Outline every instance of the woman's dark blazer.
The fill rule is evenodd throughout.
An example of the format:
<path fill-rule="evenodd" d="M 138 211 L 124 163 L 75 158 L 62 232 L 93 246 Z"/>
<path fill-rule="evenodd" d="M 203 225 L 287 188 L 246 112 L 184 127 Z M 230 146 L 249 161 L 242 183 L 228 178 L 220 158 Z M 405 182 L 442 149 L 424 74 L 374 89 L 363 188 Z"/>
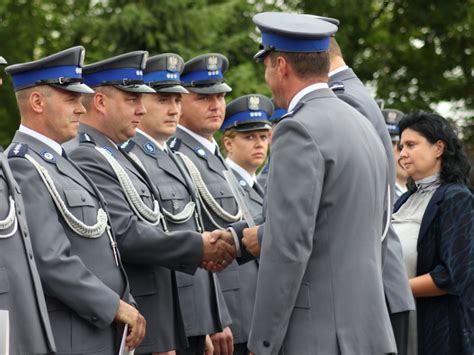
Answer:
<path fill-rule="evenodd" d="M 463 354 L 470 355 L 474 354 L 474 252 L 474 202 L 473 195 L 466 186 L 459 184 L 442 184 L 433 195 L 423 216 L 417 243 L 417 276 L 429 273 L 437 286 L 448 294 L 435 297 L 421 297 L 416 299 L 417 305 L 418 345 L 419 355 L 430 354 Z M 413 192 L 409 191 L 400 197 L 395 205 L 394 212 L 398 210 L 407 200 Z"/>

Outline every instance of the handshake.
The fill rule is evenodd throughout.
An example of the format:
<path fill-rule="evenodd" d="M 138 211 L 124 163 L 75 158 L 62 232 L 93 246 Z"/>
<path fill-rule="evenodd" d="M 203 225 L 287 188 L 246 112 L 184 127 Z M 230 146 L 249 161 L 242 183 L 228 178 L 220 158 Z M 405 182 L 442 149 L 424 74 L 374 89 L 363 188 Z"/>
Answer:
<path fill-rule="evenodd" d="M 212 232 L 205 232 L 202 234 L 203 244 L 203 254 L 200 266 L 211 272 L 220 272 L 233 261 L 236 256 L 236 248 L 233 237 L 230 231 L 224 230 L 215 230 Z"/>

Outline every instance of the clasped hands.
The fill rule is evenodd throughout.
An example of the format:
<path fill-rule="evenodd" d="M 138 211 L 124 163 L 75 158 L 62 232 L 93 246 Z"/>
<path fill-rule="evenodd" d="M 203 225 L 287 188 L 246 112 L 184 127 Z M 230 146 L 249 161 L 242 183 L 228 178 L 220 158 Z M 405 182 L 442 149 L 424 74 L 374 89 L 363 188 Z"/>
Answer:
<path fill-rule="evenodd" d="M 224 230 L 215 230 L 212 232 L 205 232 L 202 234 L 203 242 L 203 257 L 200 266 L 211 272 L 219 272 L 221 271 L 232 262 L 236 255 L 236 249 L 233 237 L 230 231 Z"/>

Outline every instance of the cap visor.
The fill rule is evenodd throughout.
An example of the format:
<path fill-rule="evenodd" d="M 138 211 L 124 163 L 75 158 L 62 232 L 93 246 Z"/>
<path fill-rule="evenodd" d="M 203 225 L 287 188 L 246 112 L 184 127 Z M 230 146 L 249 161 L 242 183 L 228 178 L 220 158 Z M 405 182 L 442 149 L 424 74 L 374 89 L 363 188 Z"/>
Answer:
<path fill-rule="evenodd" d="M 156 93 L 156 91 L 152 88 L 146 85 L 140 84 L 142 85 L 113 85 L 117 88 L 121 90 L 129 92 L 142 93 Z"/>
<path fill-rule="evenodd" d="M 93 94 L 96 92 L 95 91 L 85 84 L 79 83 L 73 83 L 65 85 L 55 84 L 50 84 L 50 85 L 59 89 L 85 94 Z"/>
<path fill-rule="evenodd" d="M 258 62 L 262 62 L 264 59 L 264 57 L 273 49 L 261 49 L 253 56 L 254 60 Z"/>
<path fill-rule="evenodd" d="M 271 130 L 272 127 L 270 122 L 264 121 L 259 122 L 245 123 L 236 126 L 232 125 L 226 128 L 227 129 L 225 130 L 232 129 L 238 132 L 245 132 L 263 130 Z"/>
<path fill-rule="evenodd" d="M 198 86 L 186 87 L 187 90 L 193 92 L 200 94 L 215 94 L 231 92 L 232 90 L 230 86 L 225 83 L 221 83 L 217 84 L 208 86 Z"/>
<path fill-rule="evenodd" d="M 178 85 L 174 85 L 176 86 L 161 87 L 161 88 L 158 86 L 154 86 L 153 89 L 158 93 L 176 93 L 187 94 L 190 92 L 183 87 L 184 86 Z"/>

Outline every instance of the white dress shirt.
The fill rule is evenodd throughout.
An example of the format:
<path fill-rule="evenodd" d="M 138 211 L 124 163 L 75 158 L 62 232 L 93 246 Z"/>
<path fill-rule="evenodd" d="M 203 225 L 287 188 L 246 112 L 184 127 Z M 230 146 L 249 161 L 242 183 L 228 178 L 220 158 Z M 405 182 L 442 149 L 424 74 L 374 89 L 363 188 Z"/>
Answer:
<path fill-rule="evenodd" d="M 20 125 L 19 130 L 21 132 L 28 135 L 33 137 L 39 140 L 47 145 L 56 152 L 60 155 L 62 155 L 62 150 L 63 152 L 62 146 L 57 142 L 47 137 L 42 134 L 35 131 L 23 125 Z"/>
<path fill-rule="evenodd" d="M 239 165 L 233 161 L 229 158 L 226 158 L 226 161 L 230 168 L 238 172 L 245 181 L 252 188 L 256 180 L 256 178 L 255 174 L 253 175 L 250 174 L 244 169 Z"/>
<path fill-rule="evenodd" d="M 161 144 L 155 139 L 151 136 L 145 132 L 137 128 L 136 131 L 137 132 L 142 134 L 143 135 L 155 144 L 161 151 L 166 152 L 167 152 L 166 145 L 163 145 Z"/>
<path fill-rule="evenodd" d="M 207 149 L 212 153 L 215 154 L 217 148 L 218 149 L 220 148 L 214 138 L 210 141 L 204 137 L 194 132 L 183 126 L 178 124 L 178 127 L 184 131 L 189 134 Z"/>
<path fill-rule="evenodd" d="M 304 88 L 295 95 L 290 102 L 289 106 L 288 107 L 288 112 L 292 111 L 298 103 L 303 97 L 309 93 L 319 89 L 328 88 L 328 84 L 326 83 L 317 83 L 308 86 Z"/>

